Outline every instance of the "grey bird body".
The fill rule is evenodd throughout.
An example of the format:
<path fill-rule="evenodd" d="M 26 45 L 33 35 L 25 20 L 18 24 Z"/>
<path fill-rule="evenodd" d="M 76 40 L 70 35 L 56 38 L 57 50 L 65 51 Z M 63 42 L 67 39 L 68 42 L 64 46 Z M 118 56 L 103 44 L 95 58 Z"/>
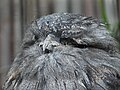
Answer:
<path fill-rule="evenodd" d="M 105 25 L 95 18 L 82 16 L 78 14 L 64 13 L 56 13 L 51 15 L 45 16 L 43 17 L 33 21 L 26 32 L 22 43 L 22 48 L 21 52 L 17 55 L 7 75 L 6 80 L 3 87 L 4 90 L 120 90 L 120 56 L 119 52 L 117 48 L 117 43 L 114 39 L 114 38 L 110 36 L 108 31 L 106 30 Z"/>

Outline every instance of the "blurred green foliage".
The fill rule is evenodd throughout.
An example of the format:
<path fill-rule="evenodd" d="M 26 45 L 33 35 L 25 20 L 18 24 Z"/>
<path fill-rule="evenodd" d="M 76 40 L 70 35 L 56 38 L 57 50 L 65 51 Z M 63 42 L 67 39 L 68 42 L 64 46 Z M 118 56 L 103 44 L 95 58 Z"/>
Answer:
<path fill-rule="evenodd" d="M 110 26 L 110 25 L 108 21 L 108 17 L 107 16 L 105 7 L 104 0 L 98 0 L 98 4 L 101 12 L 101 15 L 100 15 L 104 23 L 106 23 L 106 25 L 107 29 L 111 31 L 111 35 L 119 42 L 119 46 L 118 44 L 119 47 L 119 51 L 120 49 L 120 20 L 117 22 L 116 23 L 113 27 L 112 29 Z"/>
<path fill-rule="evenodd" d="M 98 4 L 100 8 L 101 13 L 100 17 L 101 15 L 102 20 L 106 25 L 107 29 L 110 30 L 110 26 L 108 20 L 106 13 L 105 5 L 103 0 L 98 0 Z"/>

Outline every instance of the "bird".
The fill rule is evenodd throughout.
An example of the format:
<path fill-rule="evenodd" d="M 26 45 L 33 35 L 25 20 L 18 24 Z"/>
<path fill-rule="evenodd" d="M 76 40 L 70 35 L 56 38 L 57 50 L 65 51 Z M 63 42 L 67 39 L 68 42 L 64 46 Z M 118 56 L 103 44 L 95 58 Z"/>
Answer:
<path fill-rule="evenodd" d="M 77 14 L 63 13 L 56 13 L 51 15 L 45 16 L 43 17 L 34 21 L 33 22 L 31 26 L 32 29 L 27 32 L 29 32 L 35 35 L 32 36 L 35 36 L 38 41 L 41 41 L 40 46 L 43 46 L 43 51 L 48 50 L 46 51 L 51 51 L 52 47 L 58 46 L 58 42 L 60 44 L 65 39 L 69 39 L 75 41 L 80 47 L 80 43 L 82 46 L 83 44 L 87 46 L 95 46 L 99 48 L 102 48 L 107 50 L 111 49 L 115 49 L 116 46 L 113 46 L 117 44 L 113 44 L 118 42 L 115 42 L 114 38 L 111 38 L 106 30 L 105 25 L 106 24 L 102 23 L 99 19 L 94 18 L 90 16 L 88 17 Z M 26 37 L 23 42 L 23 46 L 26 47 L 28 43 L 28 47 L 32 42 L 36 41 L 34 37 L 34 41 L 33 39 L 33 37 L 32 37 L 28 39 L 29 35 L 28 37 L 26 33 Z M 55 45 L 49 44 L 48 44 L 51 40 L 49 39 L 53 39 L 52 40 L 57 43 L 52 43 Z M 52 38 L 48 38 L 51 36 L 55 37 L 54 39 Z M 100 31 L 101 29 L 102 31 L 102 32 Z M 31 39 L 30 41 L 28 40 Z M 71 42 L 66 42 L 69 43 Z M 105 46 L 104 44 L 105 41 Z M 104 37 L 103 35 L 104 33 Z"/>
<path fill-rule="evenodd" d="M 117 48 L 117 42 L 114 38 L 110 36 L 110 34 L 107 30 L 106 26 L 101 20 L 94 18 L 90 16 L 86 16 L 78 14 L 72 13 L 55 13 L 50 15 L 44 16 L 35 20 L 30 24 L 25 33 L 22 43 L 21 47 L 22 49 L 15 58 L 13 63 L 6 77 L 5 84 L 4 82 L 3 89 L 6 90 L 119 90 L 120 88 L 120 56 L 119 52 Z"/>

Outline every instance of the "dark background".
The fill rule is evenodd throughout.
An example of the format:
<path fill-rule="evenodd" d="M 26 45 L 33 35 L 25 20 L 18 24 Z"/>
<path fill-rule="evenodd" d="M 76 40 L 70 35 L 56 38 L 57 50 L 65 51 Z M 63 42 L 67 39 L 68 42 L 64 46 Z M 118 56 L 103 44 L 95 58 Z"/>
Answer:
<path fill-rule="evenodd" d="M 10 67 L 11 63 L 13 62 L 14 58 L 16 55 L 20 50 L 21 41 L 23 37 L 24 33 L 24 32 L 29 24 L 35 19 L 41 17 L 41 16 L 51 14 L 55 12 L 66 12 L 79 13 L 83 15 L 97 17 L 95 18 L 100 18 L 105 22 L 109 23 L 107 26 L 110 32 L 111 31 L 113 36 L 120 42 L 120 0 L 0 0 L 0 90 L 1 90 L 1 84 L 3 83 L 5 76 L 6 73 Z"/>

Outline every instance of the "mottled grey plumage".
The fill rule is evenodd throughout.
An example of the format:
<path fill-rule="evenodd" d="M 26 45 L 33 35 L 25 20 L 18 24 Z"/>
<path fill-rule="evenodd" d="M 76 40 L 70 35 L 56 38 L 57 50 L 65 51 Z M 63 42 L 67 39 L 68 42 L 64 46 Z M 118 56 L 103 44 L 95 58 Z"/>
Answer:
<path fill-rule="evenodd" d="M 103 23 L 96 19 L 95 18 L 82 16 L 78 14 L 62 13 L 56 13 L 51 15 L 45 16 L 32 22 L 25 34 L 22 45 L 22 50 L 16 57 L 11 68 L 8 73 L 7 76 L 4 86 L 3 85 L 4 90 L 120 90 L 120 55 L 117 48 L 117 42 L 110 36 Z"/>
<path fill-rule="evenodd" d="M 90 17 L 88 17 L 82 16 L 78 14 L 62 13 L 56 13 L 51 15 L 45 16 L 43 17 L 34 21 L 28 30 L 29 30 L 26 34 L 26 35 L 23 41 L 23 47 L 25 47 L 29 46 L 33 44 L 38 40 L 36 40 L 37 38 L 40 42 L 44 42 L 44 41 L 49 34 L 51 34 L 53 35 L 60 40 L 62 40 L 62 38 L 68 38 L 73 40 L 79 44 L 84 44 L 86 45 L 95 47 L 104 49 L 108 51 L 109 50 L 115 50 L 116 48 L 116 44 L 115 40 L 111 37 L 106 29 L 104 24 L 100 22 L 100 20 Z M 34 35 L 31 35 L 32 34 Z M 28 35 L 30 36 L 27 36 Z M 61 42 L 62 44 L 62 41 Z M 43 44 L 44 46 L 44 43 Z"/>

